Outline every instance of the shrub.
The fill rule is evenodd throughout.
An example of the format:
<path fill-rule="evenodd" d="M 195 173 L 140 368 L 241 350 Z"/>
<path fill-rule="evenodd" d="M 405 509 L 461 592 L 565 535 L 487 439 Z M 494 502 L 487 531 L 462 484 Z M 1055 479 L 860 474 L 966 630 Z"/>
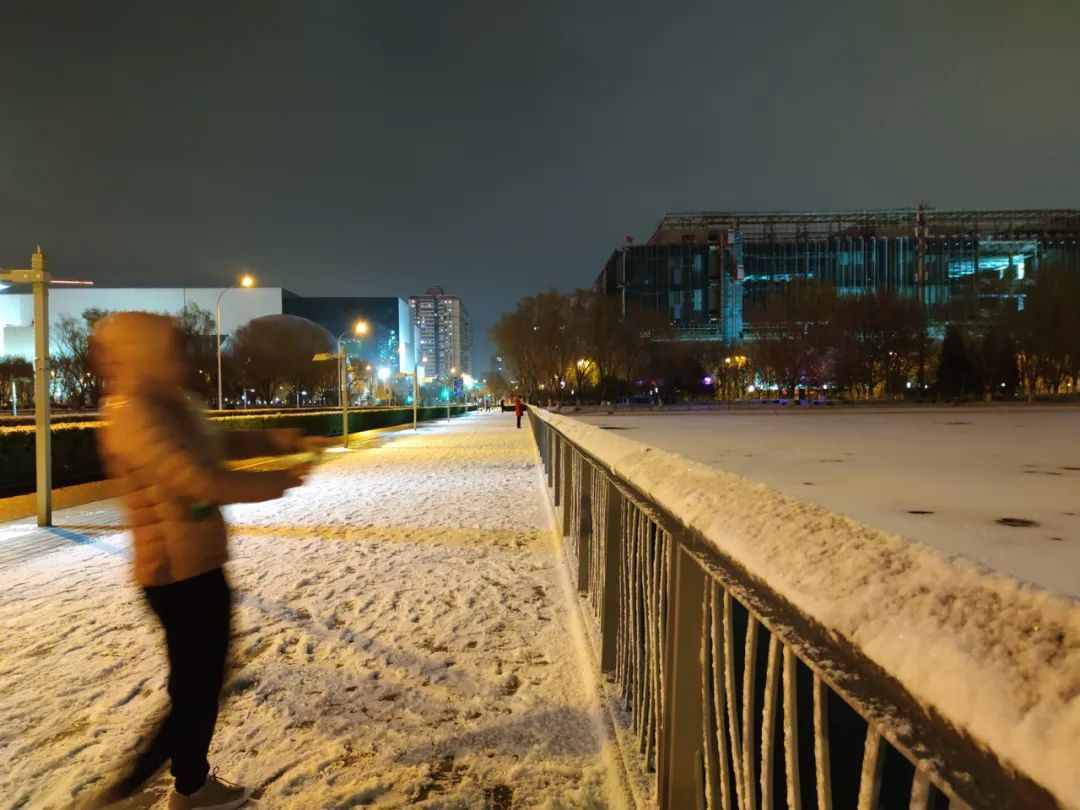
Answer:
<path fill-rule="evenodd" d="M 105 475 L 97 450 L 97 430 L 102 424 L 99 420 L 53 424 L 52 432 L 53 487 L 60 487 L 101 480 Z M 0 498 L 31 492 L 35 490 L 35 430 L 31 424 L 0 428 Z M 310 412 L 227 415 L 210 417 L 227 430 L 251 430 L 275 428 L 299 428 L 308 435 L 341 436 L 341 411 Z M 356 432 L 412 423 L 412 408 L 387 408 L 349 411 L 349 431 Z M 420 422 L 445 418 L 448 410 L 445 406 L 419 408 L 418 415 Z M 465 405 L 450 406 L 455 416 L 466 412 Z"/>

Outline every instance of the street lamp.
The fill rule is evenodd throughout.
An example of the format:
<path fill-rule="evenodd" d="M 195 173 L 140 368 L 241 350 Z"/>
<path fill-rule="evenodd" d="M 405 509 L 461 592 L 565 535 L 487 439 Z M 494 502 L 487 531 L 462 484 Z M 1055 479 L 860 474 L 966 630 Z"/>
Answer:
<path fill-rule="evenodd" d="M 254 287 L 256 283 L 255 277 L 249 273 L 245 273 L 229 287 L 222 290 L 217 299 L 216 304 L 216 340 L 218 396 L 217 405 L 219 411 L 223 409 L 222 361 L 221 344 L 221 315 L 222 299 L 227 292 L 238 287 L 249 289 Z"/>
<path fill-rule="evenodd" d="M 418 412 L 420 396 L 420 375 L 421 363 L 426 364 L 428 360 L 427 356 L 422 356 L 418 357 L 417 350 L 414 350 L 413 357 L 414 362 L 413 373 L 413 423 L 414 433 L 417 429 L 418 423 Z M 418 350 L 420 335 L 418 329 L 415 335 L 414 344 Z"/>
<path fill-rule="evenodd" d="M 338 336 L 338 346 L 341 392 L 343 427 L 343 446 L 348 448 L 348 408 L 349 404 L 346 363 L 347 358 L 342 341 L 347 331 Z M 351 331 L 356 338 L 360 338 L 368 334 L 369 328 L 367 321 L 359 320 L 353 326 Z"/>
<path fill-rule="evenodd" d="M 346 364 L 347 356 L 343 343 L 345 336 L 351 332 L 355 337 L 359 338 L 367 334 L 369 329 L 367 322 L 359 320 L 351 328 L 344 331 L 336 337 L 337 354 L 320 353 L 313 356 L 313 361 L 323 361 L 337 358 L 338 364 L 339 388 L 339 400 L 342 411 L 342 421 L 343 447 L 347 448 L 349 439 L 348 414 L 349 396 L 348 398 Z"/>
<path fill-rule="evenodd" d="M 51 279 L 46 269 L 45 257 L 39 245 L 31 258 L 31 267 L 27 269 L 0 270 L 0 282 L 32 285 L 34 314 L 35 373 L 34 378 L 36 493 L 37 520 L 38 526 L 52 526 L 52 479 L 50 397 L 48 294 L 48 285 L 53 284 L 92 286 L 92 281 L 68 281 Z"/>

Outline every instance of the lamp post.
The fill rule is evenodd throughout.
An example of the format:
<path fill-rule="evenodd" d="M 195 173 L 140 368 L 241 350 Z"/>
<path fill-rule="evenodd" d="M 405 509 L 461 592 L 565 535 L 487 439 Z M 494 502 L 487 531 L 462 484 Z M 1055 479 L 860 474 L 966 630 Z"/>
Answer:
<path fill-rule="evenodd" d="M 420 363 L 427 363 L 427 356 L 421 356 L 418 361 L 416 350 L 414 352 L 413 389 L 413 421 L 414 433 L 417 429 L 418 423 L 418 412 L 420 393 L 419 371 L 420 367 Z"/>
<path fill-rule="evenodd" d="M 450 370 L 450 379 L 449 377 L 450 387 L 449 394 L 447 400 L 447 417 L 449 423 L 451 420 L 451 409 L 455 393 L 454 378 L 457 372 L 457 368 L 453 366 Z"/>
<path fill-rule="evenodd" d="M 255 286 L 255 277 L 249 273 L 244 273 L 240 279 L 229 287 L 222 290 L 217 299 L 216 306 L 216 344 L 217 366 L 217 386 L 218 390 L 217 407 L 219 411 L 223 409 L 222 360 L 221 345 L 221 322 L 222 300 L 225 294 L 238 286 L 249 289 Z"/>
<path fill-rule="evenodd" d="M 323 353 L 314 354 L 312 360 L 316 362 L 336 359 L 338 363 L 339 401 L 342 412 L 342 435 L 343 447 L 347 448 L 349 439 L 348 418 L 348 400 L 346 366 L 345 362 L 347 358 L 343 343 L 345 336 L 351 331 L 353 335 L 359 338 L 367 334 L 369 328 L 366 321 L 357 321 L 350 330 L 345 330 L 336 338 L 337 354 Z"/>
<path fill-rule="evenodd" d="M 346 356 L 343 344 L 343 339 L 348 330 L 339 334 L 337 343 L 339 360 L 340 392 L 340 400 L 342 404 L 342 415 L 343 447 L 348 447 L 349 430 L 348 425 L 348 411 L 349 399 L 347 390 L 346 365 Z M 351 331 L 358 338 L 368 334 L 368 323 L 362 320 L 355 323 Z"/>
<path fill-rule="evenodd" d="M 45 257 L 39 245 L 31 258 L 31 267 L 27 269 L 0 270 L 0 282 L 31 285 L 33 292 L 35 357 L 34 368 L 36 504 L 38 526 L 52 526 L 52 480 L 50 394 L 48 292 L 49 283 L 92 286 L 92 282 L 52 280 L 47 271 Z"/>

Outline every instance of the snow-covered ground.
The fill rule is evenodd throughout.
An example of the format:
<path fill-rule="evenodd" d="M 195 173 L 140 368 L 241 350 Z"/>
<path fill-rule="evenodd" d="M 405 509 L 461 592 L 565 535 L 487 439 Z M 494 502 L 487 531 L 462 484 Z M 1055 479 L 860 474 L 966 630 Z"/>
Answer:
<path fill-rule="evenodd" d="M 1062 594 L 1080 597 L 1080 408 L 975 408 L 868 410 L 674 413 L 648 412 L 582 415 L 581 420 L 766 485 L 778 491 L 889 532 L 924 542 L 950 554 L 961 554 L 999 571 Z M 1000 519 L 1034 520 L 1035 526 L 1005 525 Z"/>
<path fill-rule="evenodd" d="M 361 807 L 498 808 L 519 807 L 578 808 L 623 806 L 609 763 L 614 761 L 576 611 L 536 470 L 536 454 L 527 430 L 514 430 L 511 414 L 497 414 L 387 435 L 362 449 L 330 457 L 305 486 L 278 502 L 231 508 L 233 560 L 227 570 L 237 595 L 232 672 L 211 758 L 224 776 L 259 787 L 260 806 L 275 810 Z M 0 528 L 0 808 L 67 808 L 128 756 L 140 732 L 164 703 L 165 661 L 158 629 L 128 576 L 127 544 L 115 504 L 103 503 L 59 513 L 56 532 L 36 531 L 26 520 Z M 169 780 L 162 776 L 150 792 L 163 795 Z"/>
<path fill-rule="evenodd" d="M 921 703 L 1054 795 L 1062 807 L 1080 809 L 1080 602 L 1076 598 L 1076 551 L 1055 551 L 1077 539 L 1050 540 L 1045 527 L 1009 528 L 1019 538 L 988 556 L 997 536 L 964 526 L 988 528 L 998 516 L 1039 519 L 1065 532 L 1056 515 L 1078 507 L 1073 473 L 1076 430 L 1075 411 L 987 413 L 952 410 L 911 414 L 797 414 L 789 416 L 647 415 L 578 418 L 535 412 L 598 461 L 697 532 L 721 554 L 894 677 Z M 889 503 L 944 514 L 939 530 L 919 535 L 888 530 Z M 1023 571 L 1026 579 L 1061 585 L 1059 595 L 1016 578 Z M 820 488 L 834 493 L 828 509 L 810 499 Z M 1049 482 L 1059 502 L 1037 492 Z M 968 524 L 948 516 L 968 509 Z M 1001 561 L 991 569 L 971 559 Z M 1029 496 L 1011 499 L 1016 486 Z M 1028 468 L 1062 475 L 1031 475 Z M 903 737 L 903 721 L 890 730 Z"/>

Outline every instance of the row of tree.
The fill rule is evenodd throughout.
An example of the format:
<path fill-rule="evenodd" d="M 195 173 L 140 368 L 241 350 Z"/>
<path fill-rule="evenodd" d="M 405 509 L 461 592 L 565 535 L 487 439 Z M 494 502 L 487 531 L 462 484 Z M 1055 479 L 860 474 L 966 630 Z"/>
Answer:
<path fill-rule="evenodd" d="M 299 392 L 307 392 L 304 401 L 314 403 L 337 397 L 337 362 L 312 362 L 313 355 L 337 351 L 327 330 L 305 319 L 288 316 L 271 316 L 252 320 L 238 329 L 228 342 L 222 355 L 224 397 L 230 401 L 295 402 Z M 53 330 L 50 363 L 52 372 L 51 389 L 53 402 L 75 411 L 96 409 L 103 393 L 102 382 L 91 364 L 90 340 L 96 322 L 109 313 L 100 309 L 87 309 L 80 317 L 62 316 Z M 192 390 L 208 402 L 216 405 L 217 389 L 217 355 L 214 323 L 211 313 L 191 303 L 176 315 L 185 343 Z M 0 402 L 11 408 L 13 395 L 17 407 L 29 407 L 33 400 L 33 365 L 20 357 L 0 357 Z"/>
<path fill-rule="evenodd" d="M 340 388 L 336 342 L 326 329 L 306 319 L 289 315 L 273 315 L 253 319 L 236 330 L 224 345 L 222 355 L 222 387 L 225 406 L 340 405 Z M 52 334 L 51 364 L 51 402 L 73 410 L 96 410 L 103 392 L 102 382 L 91 365 L 91 336 L 97 322 L 109 312 L 90 308 L 77 317 L 64 316 L 58 320 Z M 209 404 L 216 407 L 218 389 L 216 336 L 212 314 L 191 303 L 176 315 L 183 336 L 190 374 L 189 387 Z M 361 358 L 350 356 L 347 369 L 348 395 L 352 401 L 380 404 L 404 404 L 411 402 L 412 381 L 401 376 L 386 379 Z M 21 357 L 0 357 L 0 407 L 30 408 L 33 403 L 33 365 Z M 421 402 L 434 403 L 456 398 L 454 389 L 440 381 L 420 387 Z M 326 355 L 325 359 L 314 361 L 315 355 Z"/>
<path fill-rule="evenodd" d="M 580 289 L 569 296 L 552 291 L 521 299 L 514 311 L 503 315 L 492 329 L 491 336 L 510 372 L 511 379 L 507 380 L 495 372 L 488 372 L 489 384 L 496 396 L 506 396 L 515 392 L 537 397 L 561 398 L 594 395 L 604 398 L 618 395 L 628 381 L 649 373 L 656 355 L 656 340 L 667 335 L 671 327 L 659 313 L 638 310 L 624 319 L 618 300 Z"/>
<path fill-rule="evenodd" d="M 610 399 L 639 391 L 673 397 L 707 393 L 727 399 L 762 395 L 762 390 L 792 396 L 811 390 L 858 399 L 914 397 L 982 398 L 1074 392 L 1080 384 L 1080 329 L 1075 328 L 1075 306 L 1080 300 L 1080 274 L 1063 267 L 1045 265 L 1013 293 L 980 299 L 979 318 L 943 325 L 929 321 L 926 308 L 917 299 L 886 290 L 855 296 L 840 296 L 832 286 L 810 280 L 794 281 L 772 291 L 747 311 L 747 341 L 742 345 L 672 342 L 672 328 L 658 312 L 631 311 L 623 318 L 619 300 L 584 290 L 566 296 L 553 292 L 527 297 L 498 321 L 491 335 L 506 362 L 517 392 L 541 399 Z M 511 381 L 502 382 L 505 392 L 513 392 Z"/>

